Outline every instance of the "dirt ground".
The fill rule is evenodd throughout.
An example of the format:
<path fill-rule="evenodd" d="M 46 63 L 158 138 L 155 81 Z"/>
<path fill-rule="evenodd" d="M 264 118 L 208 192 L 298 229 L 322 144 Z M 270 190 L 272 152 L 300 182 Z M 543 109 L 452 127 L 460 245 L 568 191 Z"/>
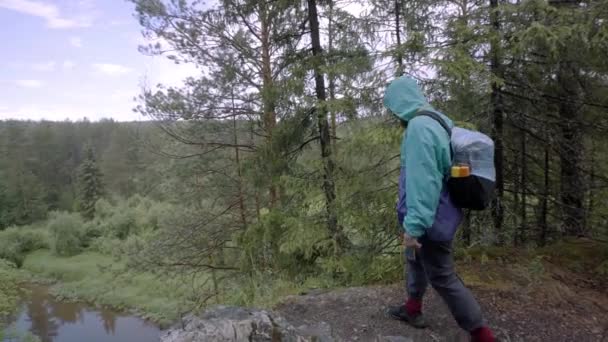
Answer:
<path fill-rule="evenodd" d="M 491 289 L 481 286 L 469 286 L 480 303 L 489 326 L 493 328 L 500 341 L 570 341 L 591 342 L 608 341 L 608 295 L 606 289 L 577 287 L 581 282 L 570 284 L 560 280 L 558 271 L 549 278 L 535 285 L 505 287 L 501 289 Z M 404 291 L 400 285 L 391 286 L 352 288 L 327 292 L 315 291 L 303 295 L 289 297 L 275 309 L 295 325 L 308 325 L 324 322 L 331 326 L 332 333 L 339 341 L 375 341 L 378 336 L 403 336 L 415 341 L 446 341 L 452 342 L 469 341 L 469 335 L 460 330 L 439 296 L 432 290 L 427 291 L 423 311 L 432 327 L 422 330 L 413 329 L 404 323 L 390 319 L 384 314 L 388 305 L 394 305 L 403 301 Z"/>

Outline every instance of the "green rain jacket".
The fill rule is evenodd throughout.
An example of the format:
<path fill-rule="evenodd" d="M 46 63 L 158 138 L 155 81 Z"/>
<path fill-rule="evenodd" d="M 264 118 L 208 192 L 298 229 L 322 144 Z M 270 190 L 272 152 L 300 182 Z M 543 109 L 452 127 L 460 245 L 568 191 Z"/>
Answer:
<path fill-rule="evenodd" d="M 428 103 L 414 79 L 407 77 L 400 77 L 392 82 L 387 88 L 384 97 L 384 106 L 408 125 L 401 144 L 401 169 L 398 210 L 399 220 L 408 235 L 419 238 L 430 230 L 440 240 L 448 240 L 452 238 L 462 218 L 461 210 L 454 207 L 445 188 L 445 182 L 450 171 L 451 163 L 450 140 L 449 136 L 445 130 L 437 121 L 430 117 L 416 115 L 422 110 L 431 111 L 440 115 L 450 127 L 454 126 L 452 121 L 445 115 L 437 111 Z"/>

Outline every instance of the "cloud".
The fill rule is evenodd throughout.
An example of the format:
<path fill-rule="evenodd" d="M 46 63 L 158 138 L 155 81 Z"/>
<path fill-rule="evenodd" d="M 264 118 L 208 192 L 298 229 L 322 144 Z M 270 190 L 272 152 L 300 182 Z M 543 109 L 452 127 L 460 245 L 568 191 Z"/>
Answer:
<path fill-rule="evenodd" d="M 355 16 L 360 16 L 364 10 L 371 8 L 369 7 L 371 6 L 367 6 L 356 3 L 351 3 L 347 5 L 346 5 L 344 9 L 345 10 L 351 14 Z"/>
<path fill-rule="evenodd" d="M 108 26 L 112 27 L 123 26 L 129 23 L 128 21 L 122 20 L 112 20 L 108 22 Z"/>
<path fill-rule="evenodd" d="M 58 7 L 54 4 L 42 1 L 28 0 L 0 0 L 0 8 L 4 8 L 25 14 L 38 17 L 45 19 L 48 27 L 54 29 L 61 29 L 83 27 L 91 26 L 92 22 L 92 18 L 89 16 L 83 15 L 72 18 L 66 18 L 61 15 Z"/>
<path fill-rule="evenodd" d="M 32 69 L 36 70 L 37 71 L 42 71 L 42 72 L 46 71 L 46 72 L 55 70 L 56 64 L 56 62 L 54 61 L 47 61 L 49 62 L 40 63 L 36 63 L 32 65 Z"/>
<path fill-rule="evenodd" d="M 22 79 L 24 80 L 19 80 L 15 81 L 16 84 L 21 87 L 28 88 L 39 88 L 43 86 L 43 82 L 39 80 L 29 79 Z"/>
<path fill-rule="evenodd" d="M 139 94 L 138 89 L 134 88 L 128 89 L 130 88 L 123 88 L 125 89 L 120 89 L 116 90 L 109 95 L 109 99 L 116 102 L 130 102 L 133 98 Z"/>
<path fill-rule="evenodd" d="M 79 37 L 74 36 L 69 39 L 70 44 L 75 47 L 80 48 L 82 47 L 82 39 Z"/>
<path fill-rule="evenodd" d="M 62 65 L 63 69 L 70 70 L 74 68 L 75 67 L 75 63 L 73 61 L 69 60 L 65 60 Z"/>
<path fill-rule="evenodd" d="M 133 69 L 120 65 L 116 64 L 104 63 L 96 63 L 92 65 L 97 72 L 104 74 L 108 76 L 120 76 L 131 72 L 132 70 Z"/>
<path fill-rule="evenodd" d="M 11 108 L 0 108 L 0 120 L 7 119 L 30 120 L 39 120 L 62 121 L 67 119 L 72 120 L 80 120 L 86 117 L 91 120 L 99 120 L 103 118 L 112 118 L 119 121 L 131 121 L 144 119 L 140 114 L 132 112 L 128 106 L 110 106 L 93 103 L 85 105 L 74 105 L 66 103 L 61 104 L 37 105 L 37 104 L 18 106 Z"/>
<path fill-rule="evenodd" d="M 149 86 L 153 86 L 159 83 L 169 86 L 181 86 L 186 78 L 192 76 L 199 76 L 201 72 L 194 63 L 184 63 L 176 64 L 164 56 L 146 56 L 146 61 L 144 65 L 143 80 L 144 85 Z M 158 44 L 164 50 L 171 50 L 169 42 L 162 38 L 150 38 L 144 37 L 140 34 L 131 36 L 131 41 L 141 46 L 153 45 Z"/>
<path fill-rule="evenodd" d="M 185 79 L 191 76 L 197 77 L 202 73 L 194 64 L 188 63 L 175 64 L 175 63 L 161 56 L 155 56 L 147 63 L 145 76 L 152 86 L 158 83 L 168 86 L 173 86 L 180 87 Z"/>

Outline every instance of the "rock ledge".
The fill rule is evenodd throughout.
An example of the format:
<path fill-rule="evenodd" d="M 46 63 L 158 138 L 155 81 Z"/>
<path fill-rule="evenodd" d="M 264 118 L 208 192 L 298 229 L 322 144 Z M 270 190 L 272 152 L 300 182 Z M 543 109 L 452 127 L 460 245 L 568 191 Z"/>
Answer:
<path fill-rule="evenodd" d="M 250 341 L 255 342 L 334 342 L 329 325 L 322 323 L 312 326 L 295 327 L 279 315 L 271 311 L 235 307 L 219 306 L 204 312 L 201 316 L 193 315 L 185 316 L 180 322 L 163 333 L 160 338 L 161 342 L 205 342 L 209 341 L 226 342 Z"/>

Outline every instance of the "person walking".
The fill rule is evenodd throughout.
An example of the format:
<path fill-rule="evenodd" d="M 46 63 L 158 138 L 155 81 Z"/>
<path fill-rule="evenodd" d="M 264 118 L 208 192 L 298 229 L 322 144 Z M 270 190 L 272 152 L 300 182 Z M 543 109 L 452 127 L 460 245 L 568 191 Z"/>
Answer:
<path fill-rule="evenodd" d="M 398 220 L 403 230 L 403 242 L 406 249 L 405 254 L 407 271 L 406 282 L 407 299 L 404 304 L 388 308 L 388 313 L 391 317 L 404 321 L 417 328 L 423 328 L 428 325 L 422 313 L 422 300 L 429 283 L 443 299 L 460 327 L 470 333 L 472 342 L 495 342 L 492 330 L 484 322 L 480 306 L 455 272 L 453 258 L 452 241 L 463 216 L 461 209 L 454 205 L 446 188 L 446 181 L 452 165 L 452 155 L 449 132 L 453 126 L 453 122 L 444 114 L 434 109 L 427 101 L 415 80 L 406 76 L 393 80 L 385 91 L 384 104 L 387 109 L 399 118 L 403 126 L 407 126 L 401 145 L 401 171 L 399 181 L 399 197 L 397 205 Z"/>

